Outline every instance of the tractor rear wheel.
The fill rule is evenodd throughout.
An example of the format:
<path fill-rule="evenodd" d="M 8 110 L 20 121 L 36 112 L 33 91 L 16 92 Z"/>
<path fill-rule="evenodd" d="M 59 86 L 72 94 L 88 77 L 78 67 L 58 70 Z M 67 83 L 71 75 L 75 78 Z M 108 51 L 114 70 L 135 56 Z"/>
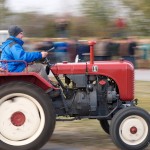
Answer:
<path fill-rule="evenodd" d="M 124 150 L 142 150 L 146 147 L 148 146 L 150 139 L 150 117 L 149 113 L 142 109 L 137 107 L 129 107 L 121 110 L 114 116 L 111 122 L 110 129 L 110 134 L 114 143 L 121 149 Z"/>
<path fill-rule="evenodd" d="M 45 92 L 40 88 L 32 84 L 25 82 L 19 82 L 15 81 L 17 82 L 11 82 L 4 85 L 0 86 L 0 137 L 0 149 L 7 150 L 34 150 L 38 149 L 44 145 L 49 139 L 53 132 L 55 126 L 56 118 L 55 113 L 51 100 Z"/>

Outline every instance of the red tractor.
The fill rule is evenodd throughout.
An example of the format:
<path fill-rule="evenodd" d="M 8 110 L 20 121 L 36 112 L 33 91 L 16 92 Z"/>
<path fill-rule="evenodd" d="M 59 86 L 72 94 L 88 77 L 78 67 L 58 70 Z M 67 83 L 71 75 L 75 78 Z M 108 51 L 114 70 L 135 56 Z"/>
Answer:
<path fill-rule="evenodd" d="M 90 48 L 90 62 L 78 62 L 74 63 L 64 62 L 51 65 L 50 61 L 46 58 L 47 65 L 47 69 L 51 71 L 59 84 L 56 86 L 51 84 L 44 79 L 38 74 L 33 72 L 29 72 L 13 73 L 6 71 L 0 73 L 0 115 L 1 113 L 0 122 L 0 149 L 7 150 L 34 150 L 39 149 L 48 141 L 54 130 L 56 120 L 67 121 L 86 118 L 93 119 L 97 119 L 106 133 L 110 134 L 113 141 L 120 149 L 127 150 L 141 150 L 148 146 L 150 139 L 150 117 L 148 112 L 140 108 L 136 107 L 137 101 L 134 97 L 134 70 L 133 66 L 130 62 L 122 60 L 114 61 L 94 61 L 93 47 L 95 43 L 91 41 L 89 42 Z M 65 117 L 70 117 L 69 119 L 65 119 Z M 59 119 L 55 118 L 59 117 Z"/>

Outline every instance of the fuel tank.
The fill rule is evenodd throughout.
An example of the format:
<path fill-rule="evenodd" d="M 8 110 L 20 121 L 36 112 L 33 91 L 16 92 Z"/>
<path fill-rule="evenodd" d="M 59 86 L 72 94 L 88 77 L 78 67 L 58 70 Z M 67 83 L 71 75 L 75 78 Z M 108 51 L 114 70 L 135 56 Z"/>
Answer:
<path fill-rule="evenodd" d="M 130 101 L 134 99 L 134 69 L 133 65 L 129 62 L 124 60 L 120 60 L 116 61 L 94 61 L 93 65 L 89 62 L 70 63 L 66 62 L 58 63 L 54 65 L 51 69 L 52 72 L 57 75 L 64 74 L 72 74 L 76 75 L 77 74 L 96 75 L 103 75 L 113 79 L 116 83 L 118 86 L 120 96 L 120 100 L 125 101 Z"/>

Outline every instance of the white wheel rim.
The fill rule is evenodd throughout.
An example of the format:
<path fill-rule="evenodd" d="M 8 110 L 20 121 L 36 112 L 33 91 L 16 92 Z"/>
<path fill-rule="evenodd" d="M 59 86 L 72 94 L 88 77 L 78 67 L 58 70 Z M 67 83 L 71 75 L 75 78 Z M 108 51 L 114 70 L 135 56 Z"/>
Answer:
<path fill-rule="evenodd" d="M 120 137 L 124 143 L 128 144 L 129 145 L 137 145 L 143 142 L 146 138 L 148 134 L 148 126 L 146 122 L 142 117 L 134 115 L 130 116 L 125 119 L 124 119 L 119 128 L 119 133 Z"/>
<path fill-rule="evenodd" d="M 45 121 L 45 117 L 43 109 L 36 99 L 28 95 L 20 93 L 14 93 L 6 96 L 0 99 L 0 112 L 1 116 L 0 123 L 0 140 L 7 144 L 17 146 L 26 145 L 32 142 L 39 137 L 44 127 Z"/>

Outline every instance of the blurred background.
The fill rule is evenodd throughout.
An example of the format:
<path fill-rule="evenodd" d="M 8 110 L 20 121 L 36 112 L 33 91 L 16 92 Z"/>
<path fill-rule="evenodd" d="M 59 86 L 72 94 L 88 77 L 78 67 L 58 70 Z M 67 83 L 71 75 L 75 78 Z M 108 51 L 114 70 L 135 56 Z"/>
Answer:
<path fill-rule="evenodd" d="M 95 0 L 89 1 L 91 0 L 57 0 L 53 1 L 45 0 L 37 0 L 39 1 L 33 0 L 28 1 L 16 0 L 0 0 L 0 29 L 7 29 L 10 24 L 16 24 L 21 25 L 24 29 L 27 37 L 57 37 L 58 35 L 57 28 L 59 23 L 67 24 L 66 27 L 69 31 L 67 36 L 78 36 L 82 37 L 101 36 L 129 36 L 133 35 L 144 36 L 149 36 L 150 32 L 150 7 L 149 0 L 142 0 L 144 1 L 136 0 L 137 1 L 129 0 Z"/>
<path fill-rule="evenodd" d="M 149 38 L 150 32 L 150 5 L 149 0 L 135 0 L 137 1 L 129 0 L 61 0 L 57 0 L 53 1 L 47 0 L 32 0 L 28 1 L 16 0 L 0 0 L 0 30 L 7 30 L 10 25 L 18 25 L 22 27 L 24 31 L 25 35 L 25 44 L 24 46 L 26 50 L 43 50 L 47 48 L 51 42 L 55 42 L 56 49 L 55 52 L 59 52 L 58 56 L 54 53 L 52 62 L 56 62 L 65 60 L 73 62 L 78 53 L 80 61 L 86 61 L 89 59 L 88 52 L 89 54 L 89 49 L 87 45 L 87 40 L 92 39 L 96 40 L 98 44 L 96 45 L 95 52 L 95 60 L 110 60 L 122 58 L 126 59 L 132 62 L 136 68 L 149 68 L 150 60 L 149 54 L 150 52 L 150 42 Z M 1 37 L 0 42 L 4 42 L 4 38 Z M 62 59 L 57 59 L 63 55 Z"/>

